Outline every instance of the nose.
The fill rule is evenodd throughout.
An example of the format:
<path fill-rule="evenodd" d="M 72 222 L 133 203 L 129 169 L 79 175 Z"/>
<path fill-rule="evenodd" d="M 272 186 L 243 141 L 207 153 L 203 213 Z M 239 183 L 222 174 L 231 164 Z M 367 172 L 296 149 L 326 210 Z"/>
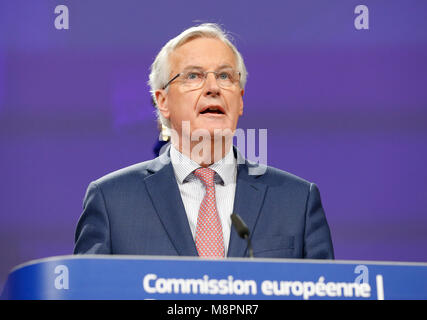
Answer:
<path fill-rule="evenodd" d="M 205 93 L 205 95 L 214 96 L 219 95 L 220 91 L 220 89 L 217 82 L 215 73 L 211 72 L 209 72 L 206 76 L 205 85 L 205 89 L 204 87 Z"/>

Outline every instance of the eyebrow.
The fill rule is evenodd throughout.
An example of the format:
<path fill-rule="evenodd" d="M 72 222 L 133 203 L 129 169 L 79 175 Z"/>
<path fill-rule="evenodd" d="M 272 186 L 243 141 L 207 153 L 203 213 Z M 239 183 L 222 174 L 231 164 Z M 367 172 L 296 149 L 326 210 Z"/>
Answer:
<path fill-rule="evenodd" d="M 183 70 L 183 71 L 196 69 L 200 70 L 204 70 L 203 69 L 201 66 L 192 65 L 185 67 Z"/>
<path fill-rule="evenodd" d="M 197 69 L 198 70 L 202 70 L 203 72 L 204 68 L 203 67 L 195 65 L 190 65 L 186 67 L 182 70 L 184 71 Z M 227 64 L 223 64 L 221 65 L 217 68 L 215 69 L 218 70 L 219 70 L 227 68 L 234 68 L 231 65 Z"/>

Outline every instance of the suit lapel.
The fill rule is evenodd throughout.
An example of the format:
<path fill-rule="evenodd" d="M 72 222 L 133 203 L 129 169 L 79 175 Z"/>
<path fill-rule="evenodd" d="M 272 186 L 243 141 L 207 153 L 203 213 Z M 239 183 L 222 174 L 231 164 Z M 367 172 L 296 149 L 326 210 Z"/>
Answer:
<path fill-rule="evenodd" d="M 179 255 L 186 256 L 197 256 L 197 250 L 192 236 L 187 217 L 170 159 L 169 150 L 161 156 L 153 161 L 151 166 L 147 169 L 153 173 L 145 178 L 145 183 L 155 209 L 170 239 Z M 235 148 L 237 155 L 238 169 L 236 181 L 236 188 L 233 212 L 239 214 L 247 225 L 252 235 L 263 203 L 267 187 L 264 183 L 257 182 L 258 175 L 249 174 L 248 171 L 251 166 L 240 154 Z M 239 237 L 236 231 L 232 227 L 228 252 L 227 257 L 244 257 L 246 254 L 247 242 Z"/>
<path fill-rule="evenodd" d="M 154 173 L 145 178 L 146 187 L 153 203 L 155 209 L 170 239 L 177 251 L 179 255 L 186 256 L 197 256 L 197 252 L 188 222 L 188 220 L 174 173 L 172 165 L 169 160 L 168 151 L 160 157 L 156 159 L 150 169 Z"/>
<path fill-rule="evenodd" d="M 236 189 L 233 213 L 240 215 L 249 228 L 251 237 L 256 226 L 256 222 L 260 212 L 264 200 L 267 187 L 265 184 L 257 182 L 258 175 L 251 175 L 247 172 L 250 166 L 247 161 L 243 164 L 238 165 L 238 171 L 236 185 Z M 246 254 L 247 244 L 246 240 L 241 239 L 232 226 L 228 253 L 228 257 L 244 257 Z"/>

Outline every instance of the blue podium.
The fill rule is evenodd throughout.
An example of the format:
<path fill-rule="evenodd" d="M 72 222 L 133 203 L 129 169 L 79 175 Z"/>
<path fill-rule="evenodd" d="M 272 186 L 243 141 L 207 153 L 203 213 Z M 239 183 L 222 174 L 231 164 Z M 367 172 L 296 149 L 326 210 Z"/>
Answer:
<path fill-rule="evenodd" d="M 237 300 L 286 299 L 412 299 L 427 299 L 427 263 L 402 263 L 394 262 L 267 259 L 242 259 L 206 260 L 190 257 L 176 257 L 100 255 L 71 255 L 54 257 L 31 261 L 16 267 L 11 271 L 2 294 L 2 299 L 65 299 L 78 300 L 93 299 L 97 300 L 124 299 L 166 299 L 170 300 L 191 299 Z"/>

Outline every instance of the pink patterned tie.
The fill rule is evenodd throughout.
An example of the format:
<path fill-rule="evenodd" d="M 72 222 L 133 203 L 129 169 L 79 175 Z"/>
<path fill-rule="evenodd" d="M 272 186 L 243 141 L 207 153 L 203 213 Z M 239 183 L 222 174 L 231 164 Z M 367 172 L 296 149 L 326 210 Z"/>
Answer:
<path fill-rule="evenodd" d="M 195 176 L 201 180 L 207 190 L 200 206 L 197 222 L 196 233 L 196 246 L 199 256 L 205 258 L 211 258 L 215 259 L 224 257 L 224 246 L 222 228 L 216 206 L 215 190 L 214 177 L 215 171 L 209 168 L 199 168 L 194 171 Z"/>

